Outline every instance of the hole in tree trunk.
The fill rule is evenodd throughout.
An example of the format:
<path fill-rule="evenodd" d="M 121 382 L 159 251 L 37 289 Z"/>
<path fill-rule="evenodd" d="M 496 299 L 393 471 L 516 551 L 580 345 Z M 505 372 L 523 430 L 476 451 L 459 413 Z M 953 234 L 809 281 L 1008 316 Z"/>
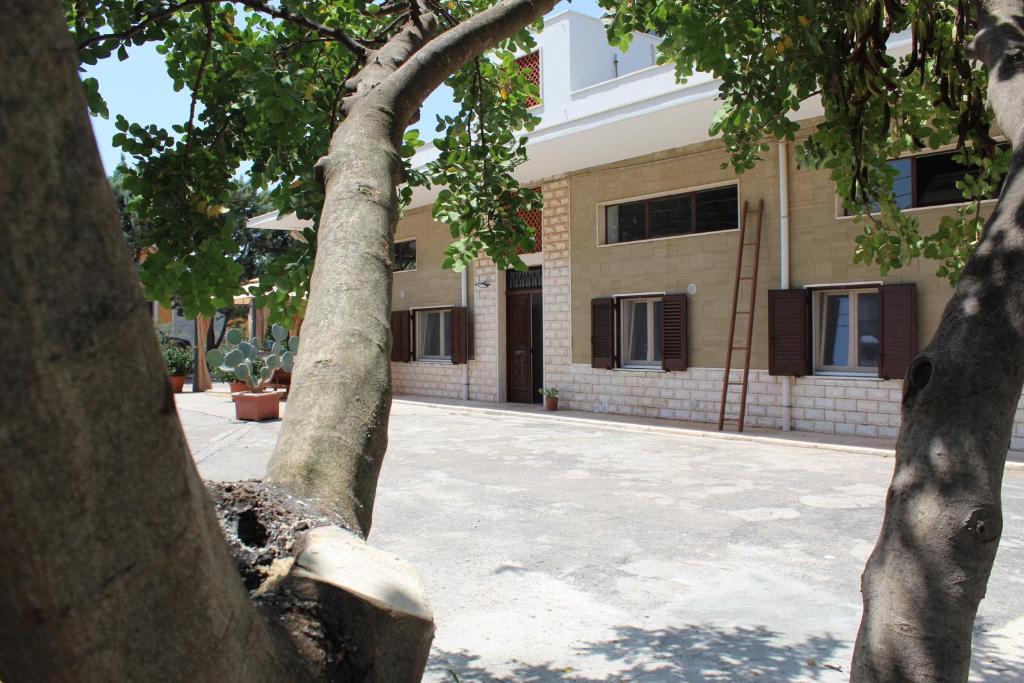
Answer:
<path fill-rule="evenodd" d="M 913 391 L 918 391 L 926 386 L 930 381 L 933 369 L 932 363 L 928 359 L 920 358 L 915 360 L 910 369 L 909 376 L 911 387 Z"/>
<path fill-rule="evenodd" d="M 911 363 L 904 386 L 904 392 L 903 403 L 905 408 L 911 408 L 915 397 L 924 387 L 928 385 L 931 379 L 933 370 L 933 364 L 928 358 L 918 357 Z"/>
<path fill-rule="evenodd" d="M 244 545 L 256 548 L 260 548 L 266 545 L 268 538 L 267 528 L 260 521 L 256 513 L 252 508 L 239 513 L 237 524 L 237 534 L 239 539 Z"/>

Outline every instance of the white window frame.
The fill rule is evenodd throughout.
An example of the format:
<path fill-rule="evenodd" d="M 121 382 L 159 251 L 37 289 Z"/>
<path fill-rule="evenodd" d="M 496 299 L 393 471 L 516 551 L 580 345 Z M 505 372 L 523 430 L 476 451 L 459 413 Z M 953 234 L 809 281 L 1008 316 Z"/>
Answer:
<path fill-rule="evenodd" d="M 880 297 L 880 291 L 878 285 L 838 288 L 815 288 L 812 292 L 813 352 L 813 374 L 827 375 L 878 376 L 879 366 L 860 366 L 860 346 L 858 337 L 859 331 L 859 312 L 858 297 L 863 294 L 874 294 Z M 849 297 L 849 312 L 848 349 L 850 364 L 842 366 L 825 365 L 823 361 L 825 353 L 824 322 L 826 301 L 829 296 L 845 296 Z M 879 316 L 881 311 L 879 306 Z"/>
<path fill-rule="evenodd" d="M 623 323 L 623 307 L 627 304 L 663 302 L 664 294 L 647 294 L 616 297 L 617 302 L 616 327 L 616 343 L 619 360 L 619 367 L 626 369 L 632 369 L 655 370 L 662 369 L 663 359 L 654 359 L 655 353 L 655 323 L 654 306 L 650 307 L 647 318 L 648 350 L 648 359 L 642 362 L 625 358 L 625 336 L 627 332 Z"/>
<path fill-rule="evenodd" d="M 451 362 L 451 353 L 443 356 L 449 325 L 445 325 L 445 316 L 451 317 L 452 313 L 452 307 L 434 307 L 428 308 L 413 309 L 415 338 L 413 342 L 416 361 L 433 362 Z M 439 313 L 440 326 L 439 335 L 439 348 L 443 355 L 423 355 L 421 345 L 421 313 L 424 317 L 431 313 Z"/>

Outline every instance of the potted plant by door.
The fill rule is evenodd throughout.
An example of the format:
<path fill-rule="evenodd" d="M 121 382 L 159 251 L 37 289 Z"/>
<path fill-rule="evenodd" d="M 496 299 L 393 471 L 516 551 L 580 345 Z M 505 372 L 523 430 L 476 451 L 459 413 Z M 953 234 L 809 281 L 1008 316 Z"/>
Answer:
<path fill-rule="evenodd" d="M 169 373 L 172 387 L 175 393 L 182 393 L 186 376 L 194 370 L 193 350 L 179 346 L 168 344 L 161 348 L 164 361 Z"/>
<path fill-rule="evenodd" d="M 542 388 L 538 391 L 544 398 L 544 405 L 546 410 L 551 411 L 555 411 L 558 409 L 559 391 L 557 388 Z"/>
<path fill-rule="evenodd" d="M 298 337 L 289 338 L 286 344 L 279 341 L 283 328 L 274 325 L 274 342 L 269 352 L 260 355 L 258 341 L 254 338 L 246 342 L 239 330 L 233 329 L 226 333 L 224 350 L 214 349 L 207 354 L 209 364 L 223 372 L 230 372 L 246 384 L 246 390 L 232 394 L 235 402 L 236 418 L 240 420 L 259 421 L 278 418 L 282 392 L 266 390 L 265 385 L 278 367 L 290 372 L 298 346 Z M 286 329 L 283 336 L 287 339 Z"/>

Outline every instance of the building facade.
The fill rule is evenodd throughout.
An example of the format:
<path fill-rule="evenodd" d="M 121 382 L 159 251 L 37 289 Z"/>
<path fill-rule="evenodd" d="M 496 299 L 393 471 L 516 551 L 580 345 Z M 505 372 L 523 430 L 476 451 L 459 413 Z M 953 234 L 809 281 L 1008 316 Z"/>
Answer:
<path fill-rule="evenodd" d="M 910 358 L 932 337 L 952 289 L 934 274 L 936 264 L 921 260 L 881 278 L 876 267 L 853 264 L 854 240 L 863 227 L 844 214 L 827 172 L 798 168 L 792 143 L 778 143 L 756 168 L 737 177 L 722 144 L 706 135 L 716 105 L 717 82 L 700 74 L 680 86 L 670 65 L 656 66 L 656 38 L 639 35 L 625 54 L 607 45 L 599 20 L 568 11 L 547 21 L 535 54 L 523 56 L 536 70 L 543 100 L 535 109 L 542 122 L 530 136 L 529 160 L 519 171 L 520 181 L 543 192 L 544 209 L 534 220 L 541 236 L 539 252 L 524 256 L 530 272 L 501 271 L 483 257 L 462 274 L 441 269 L 449 229 L 430 218 L 431 193 L 419 190 L 397 229 L 392 322 L 395 340 L 392 367 L 395 393 L 490 402 L 537 402 L 540 387 L 559 388 L 562 406 L 577 410 L 711 423 L 719 418 L 741 223 L 746 212 L 749 239 L 760 221 L 761 235 L 754 303 L 748 287 L 740 287 L 737 344 L 742 341 L 746 313 L 754 317 L 745 423 L 751 426 L 870 437 L 894 438 L 899 428 L 902 378 Z M 933 230 L 959 199 L 954 183 L 965 172 L 942 150 L 894 162 L 905 208 L 919 216 L 923 231 Z M 808 135 L 822 111 L 809 101 L 801 135 Z M 1024 449 L 1024 412 L 1019 412 L 1012 448 Z M 728 414 L 738 411 L 738 385 L 727 387 Z M 732 353 L 733 379 L 739 379 L 745 350 Z M 417 157 L 423 163 L 435 152 L 427 147 Z M 742 276 L 750 276 L 750 249 Z"/>

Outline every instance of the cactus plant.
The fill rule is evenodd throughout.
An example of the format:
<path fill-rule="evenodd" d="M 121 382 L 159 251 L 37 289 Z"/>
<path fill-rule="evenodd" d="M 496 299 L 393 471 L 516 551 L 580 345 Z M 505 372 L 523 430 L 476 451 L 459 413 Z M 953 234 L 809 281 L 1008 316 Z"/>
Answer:
<path fill-rule="evenodd" d="M 298 349 L 299 340 L 297 336 L 289 337 L 287 329 L 279 325 L 273 325 L 271 332 L 272 341 L 269 350 L 261 351 L 256 337 L 246 341 L 240 330 L 231 328 L 226 334 L 223 348 L 210 350 L 207 354 L 207 360 L 212 369 L 232 373 L 253 392 L 260 391 L 263 385 L 268 381 L 278 367 L 289 373 L 294 363 L 294 356 Z"/>

